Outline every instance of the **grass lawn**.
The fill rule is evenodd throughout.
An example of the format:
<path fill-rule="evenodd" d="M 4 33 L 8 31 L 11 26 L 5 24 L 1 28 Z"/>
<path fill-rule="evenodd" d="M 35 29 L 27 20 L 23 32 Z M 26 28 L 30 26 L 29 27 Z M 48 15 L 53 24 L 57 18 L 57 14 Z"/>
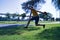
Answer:
<path fill-rule="evenodd" d="M 27 29 L 23 27 L 19 27 L 18 25 L 18 27 L 6 28 L 0 28 L 0 40 L 60 40 L 60 24 L 46 24 L 46 28 L 44 30 L 42 26 L 29 26 Z M 11 22 L 7 21 L 1 21 L 0 24 L 9 24 L 7 23 L 12 24 L 23 24 L 23 22 L 21 23 L 22 22 L 18 22 L 14 21 L 16 22 L 12 21 L 14 22 L 10 21 Z M 31 24 L 35 24 L 33 23 L 31 22 Z M 24 23 L 26 23 L 25 21 Z"/>

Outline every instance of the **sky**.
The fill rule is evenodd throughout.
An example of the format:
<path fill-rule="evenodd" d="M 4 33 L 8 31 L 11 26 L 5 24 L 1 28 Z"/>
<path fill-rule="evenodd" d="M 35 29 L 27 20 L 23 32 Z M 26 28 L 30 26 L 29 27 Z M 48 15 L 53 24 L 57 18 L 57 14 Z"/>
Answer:
<path fill-rule="evenodd" d="M 24 13 L 26 11 L 23 10 L 21 5 L 22 3 L 28 1 L 26 0 L 0 0 L 0 13 L 8 13 L 6 12 L 12 13 L 16 13 L 16 12 L 20 14 Z M 54 15 L 52 16 L 54 17 L 56 17 L 54 18 L 59 17 L 59 12 L 57 12 L 53 5 L 52 6 L 51 0 L 46 0 L 46 3 L 44 4 L 40 10 L 40 11 L 44 11 L 49 12 Z"/>
<path fill-rule="evenodd" d="M 20 13 L 21 12 L 22 14 L 23 9 L 22 11 L 22 6 L 20 5 L 24 2 L 26 2 L 26 0 L 0 0 L 0 13 L 6 13 L 7 12 L 12 13 L 19 12 Z"/>

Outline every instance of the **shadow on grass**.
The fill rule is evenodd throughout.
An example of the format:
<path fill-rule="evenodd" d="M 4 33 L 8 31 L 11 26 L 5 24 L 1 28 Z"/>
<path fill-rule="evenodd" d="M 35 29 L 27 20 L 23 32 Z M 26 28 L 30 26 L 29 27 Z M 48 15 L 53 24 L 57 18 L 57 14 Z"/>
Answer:
<path fill-rule="evenodd" d="M 60 40 L 60 27 L 54 27 L 56 28 L 46 29 L 42 32 L 37 34 L 36 37 L 37 39 L 46 40 Z"/>
<path fill-rule="evenodd" d="M 6 27 L 0 28 L 0 35 L 19 35 L 25 32 L 26 32 L 37 30 L 41 28 L 37 27 L 33 27 L 33 26 L 26 28 L 19 26 L 14 26 L 10 27 Z"/>

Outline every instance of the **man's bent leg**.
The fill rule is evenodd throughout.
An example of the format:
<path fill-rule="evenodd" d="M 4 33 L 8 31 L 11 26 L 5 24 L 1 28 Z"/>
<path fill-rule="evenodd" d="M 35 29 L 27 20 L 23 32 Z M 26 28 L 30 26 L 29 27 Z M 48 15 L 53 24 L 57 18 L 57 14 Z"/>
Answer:
<path fill-rule="evenodd" d="M 45 28 L 45 24 L 36 24 L 36 26 L 43 26 L 43 28 Z"/>
<path fill-rule="evenodd" d="M 45 24 L 38 24 L 39 20 L 39 18 L 38 16 L 36 20 L 35 18 L 35 25 L 38 26 L 43 26 L 43 28 L 45 28 Z"/>

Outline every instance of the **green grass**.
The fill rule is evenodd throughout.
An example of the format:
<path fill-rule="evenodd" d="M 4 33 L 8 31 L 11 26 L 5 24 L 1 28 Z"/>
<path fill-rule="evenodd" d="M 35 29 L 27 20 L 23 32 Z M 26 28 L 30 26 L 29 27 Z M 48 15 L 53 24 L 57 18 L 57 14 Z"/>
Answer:
<path fill-rule="evenodd" d="M 29 26 L 27 29 L 23 27 L 19 27 L 18 25 L 18 27 L 6 28 L 0 28 L 0 40 L 60 40 L 60 24 L 46 24 L 46 28 L 44 30 L 42 26 Z M 0 24 L 6 24 L 10 23 L 10 24 L 14 23 L 15 24 L 20 24 L 20 22 L 13 21 L 13 23 L 12 21 L 8 22 L 9 21 L 3 21 L 5 22 L 0 22 Z M 33 24 L 35 23 L 30 22 Z M 23 22 L 22 21 L 22 23 L 23 23 Z"/>
<path fill-rule="evenodd" d="M 0 21 L 0 24 L 25 24 L 29 21 Z M 43 21 L 39 21 L 39 23 L 51 23 L 52 21 Z M 31 21 L 32 24 L 35 24 L 33 23 L 35 22 Z M 53 21 L 54 22 L 55 22 L 57 21 Z"/>

